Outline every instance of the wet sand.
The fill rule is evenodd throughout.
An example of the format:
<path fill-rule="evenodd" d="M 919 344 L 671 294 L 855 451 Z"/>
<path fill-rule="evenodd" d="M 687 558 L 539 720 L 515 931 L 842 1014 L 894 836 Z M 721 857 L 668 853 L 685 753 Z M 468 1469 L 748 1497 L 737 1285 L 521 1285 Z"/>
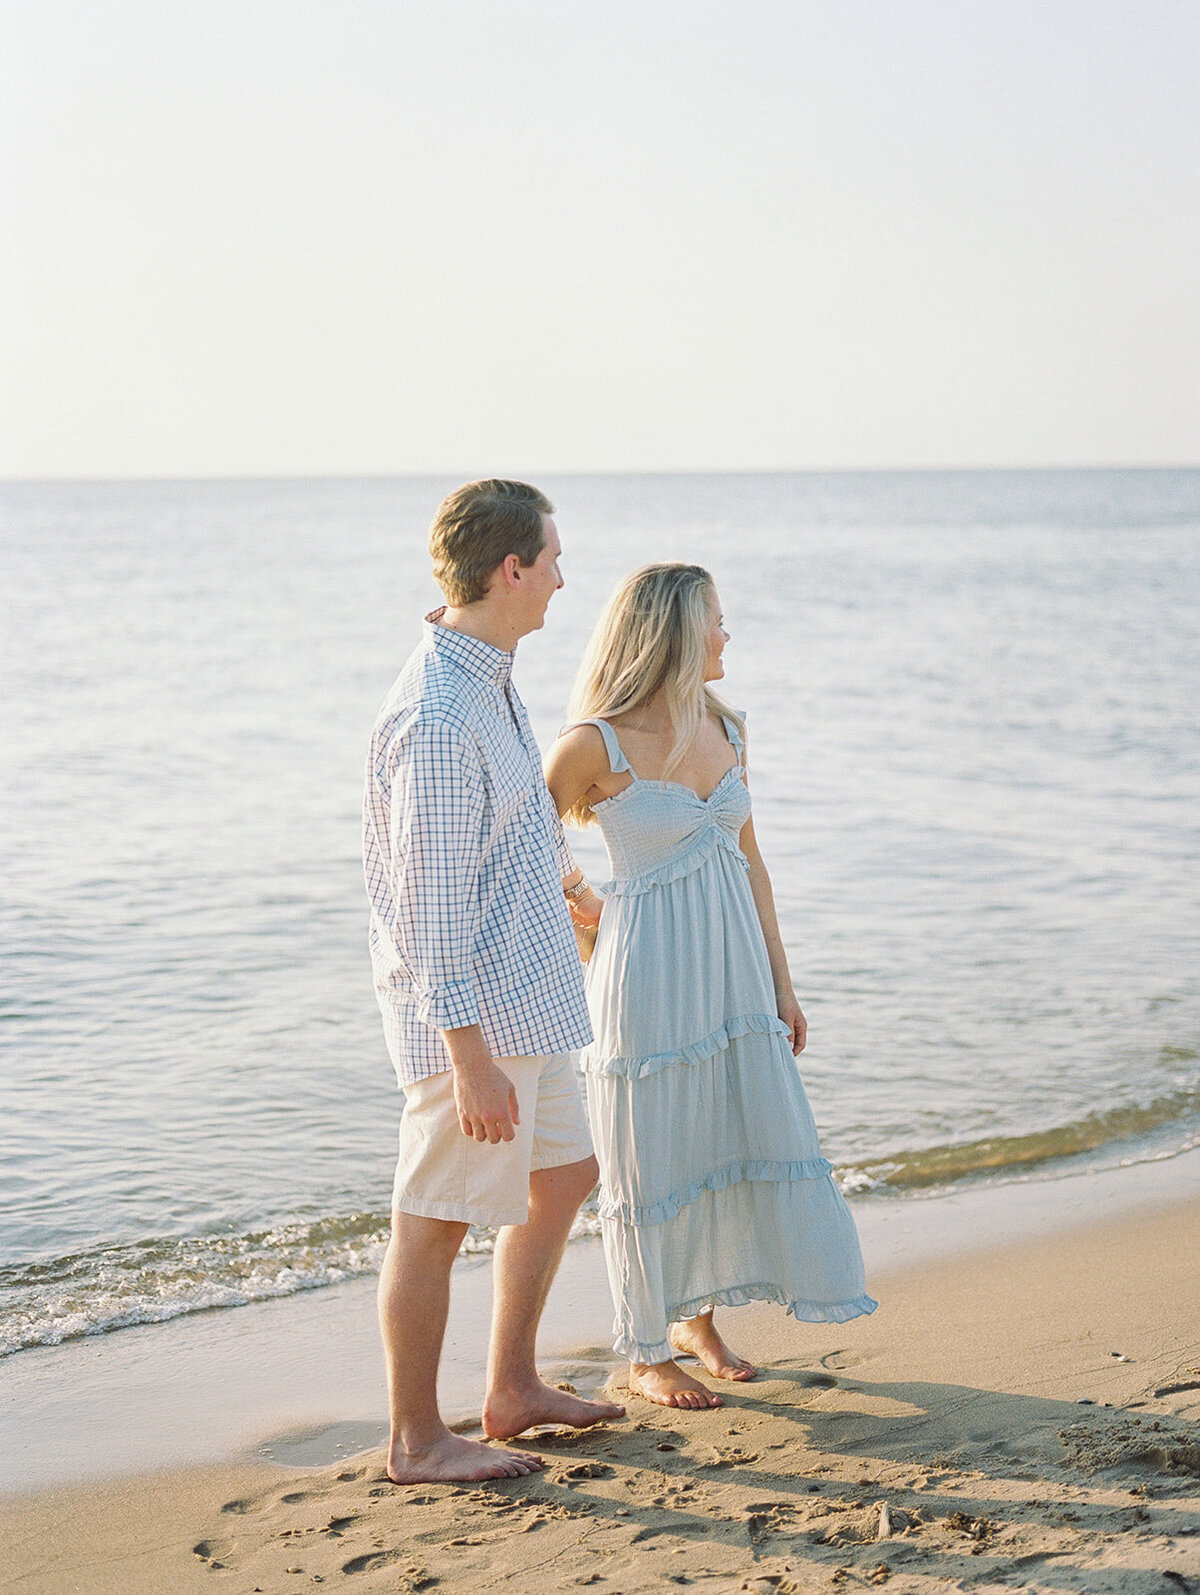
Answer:
<path fill-rule="evenodd" d="M 7 1499 L 0 1507 L 1 1588 L 26 1592 L 267 1592 L 480 1589 L 554 1590 L 587 1587 L 611 1595 L 695 1585 L 707 1592 L 843 1590 L 886 1585 L 900 1594 L 957 1589 L 1138 1594 L 1200 1588 L 1200 1197 L 1117 1216 L 1092 1202 L 1094 1221 L 969 1253 L 919 1260 L 872 1278 L 883 1305 L 873 1317 L 843 1326 L 798 1325 L 771 1307 L 725 1315 L 726 1331 L 763 1369 L 755 1384 L 722 1387 L 723 1408 L 684 1414 L 631 1399 L 628 1418 L 581 1435 L 538 1435 L 547 1470 L 537 1477 L 478 1486 L 393 1487 L 383 1476 L 379 1451 L 328 1460 L 371 1436 L 319 1423 L 215 1467 L 166 1468 L 130 1479 L 63 1486 Z M 568 1346 L 550 1369 L 585 1391 L 623 1380 L 604 1343 Z"/>

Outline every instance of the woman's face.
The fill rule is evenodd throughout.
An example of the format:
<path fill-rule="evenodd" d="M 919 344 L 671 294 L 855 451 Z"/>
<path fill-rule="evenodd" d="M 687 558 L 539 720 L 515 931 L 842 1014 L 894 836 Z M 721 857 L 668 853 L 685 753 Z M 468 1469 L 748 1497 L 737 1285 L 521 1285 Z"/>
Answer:
<path fill-rule="evenodd" d="M 724 674 L 722 652 L 729 639 L 729 634 L 724 628 L 719 598 L 714 588 L 710 590 L 708 596 L 708 607 L 709 629 L 707 633 L 707 657 L 704 678 L 706 682 L 721 679 Z"/>

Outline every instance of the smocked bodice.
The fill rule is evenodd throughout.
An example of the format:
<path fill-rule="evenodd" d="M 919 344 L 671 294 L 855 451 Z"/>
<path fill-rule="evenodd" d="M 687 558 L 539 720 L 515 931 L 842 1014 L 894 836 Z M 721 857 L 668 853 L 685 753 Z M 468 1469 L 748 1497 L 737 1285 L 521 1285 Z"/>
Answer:
<path fill-rule="evenodd" d="M 742 740 L 734 723 L 725 719 L 726 732 L 738 755 L 738 762 L 724 774 L 707 800 L 680 782 L 633 779 L 630 785 L 592 808 L 605 840 L 613 873 L 613 881 L 605 890 L 609 896 L 635 895 L 678 879 L 701 867 L 719 848 L 747 867 L 738 843 L 739 832 L 751 814 L 750 797 L 743 779 Z M 632 772 L 607 721 L 588 721 L 602 732 L 614 773 Z"/>

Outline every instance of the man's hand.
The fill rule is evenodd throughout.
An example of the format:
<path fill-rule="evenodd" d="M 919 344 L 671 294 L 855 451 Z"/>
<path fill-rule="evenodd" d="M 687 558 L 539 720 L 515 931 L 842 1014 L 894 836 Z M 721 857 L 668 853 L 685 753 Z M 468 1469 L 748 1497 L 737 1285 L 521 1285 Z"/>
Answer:
<path fill-rule="evenodd" d="M 473 1025 L 442 1032 L 453 1063 L 454 1093 L 461 1131 L 474 1140 L 493 1144 L 514 1139 L 516 1125 L 520 1122 L 516 1091 L 510 1079 L 493 1060 L 479 1026 Z"/>
<path fill-rule="evenodd" d="M 454 1091 L 460 1126 L 464 1134 L 480 1142 L 496 1143 L 513 1140 L 519 1113 L 515 1089 L 508 1076 L 490 1059 L 485 1069 L 475 1070 L 454 1069 Z"/>

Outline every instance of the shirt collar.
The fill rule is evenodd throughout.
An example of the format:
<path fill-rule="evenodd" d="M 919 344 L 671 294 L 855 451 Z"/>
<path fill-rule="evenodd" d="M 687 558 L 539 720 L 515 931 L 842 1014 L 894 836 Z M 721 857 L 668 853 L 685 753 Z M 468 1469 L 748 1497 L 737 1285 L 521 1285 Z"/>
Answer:
<path fill-rule="evenodd" d="M 428 647 L 472 676 L 502 688 L 506 686 L 511 676 L 515 653 L 502 651 L 478 639 L 440 624 L 441 618 L 445 611 L 444 606 L 426 615 L 424 623 L 424 638 Z"/>

